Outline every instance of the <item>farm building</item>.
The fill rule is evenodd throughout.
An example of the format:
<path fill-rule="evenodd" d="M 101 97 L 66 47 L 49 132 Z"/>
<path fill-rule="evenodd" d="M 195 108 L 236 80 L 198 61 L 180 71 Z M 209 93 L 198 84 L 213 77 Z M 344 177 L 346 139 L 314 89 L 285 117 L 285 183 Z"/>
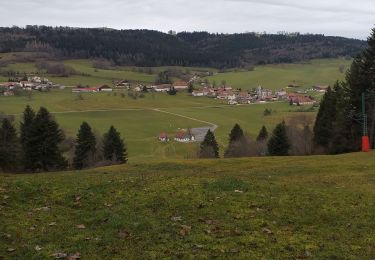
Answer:
<path fill-rule="evenodd" d="M 189 130 L 181 130 L 178 132 L 177 133 L 174 139 L 174 140 L 178 142 L 194 142 L 195 140 L 194 134 L 193 136 Z"/>
<path fill-rule="evenodd" d="M 96 87 L 80 88 L 73 88 L 72 91 L 74 93 L 87 93 L 104 92 L 112 92 L 113 90 L 112 88 L 107 85 L 100 85 Z"/>
<path fill-rule="evenodd" d="M 73 88 L 72 91 L 74 93 L 91 93 L 98 92 L 97 88 Z"/>
<path fill-rule="evenodd" d="M 188 88 L 188 83 L 184 81 L 178 81 L 180 82 L 175 82 L 173 85 L 175 89 L 175 90 L 180 91 L 189 89 Z"/>
<path fill-rule="evenodd" d="M 171 89 L 171 85 L 169 84 L 164 84 L 160 85 L 152 86 L 153 89 L 157 92 L 166 92 L 170 90 Z"/>
<path fill-rule="evenodd" d="M 330 86 L 313 86 L 312 89 L 317 92 L 322 93 L 326 93 L 328 89 Z"/>
<path fill-rule="evenodd" d="M 103 84 L 105 85 L 100 85 L 96 87 L 97 91 L 101 92 L 99 91 L 108 92 L 112 92 L 113 90 L 110 86 Z"/>
<path fill-rule="evenodd" d="M 168 137 L 167 133 L 163 132 L 159 134 L 158 140 L 162 142 L 168 142 L 169 141 L 169 137 Z"/>
<path fill-rule="evenodd" d="M 293 94 L 291 95 L 289 95 L 289 102 L 294 105 L 302 105 L 300 106 L 307 105 L 312 105 L 316 103 L 317 102 L 310 97 L 306 96 L 299 95 Z"/>

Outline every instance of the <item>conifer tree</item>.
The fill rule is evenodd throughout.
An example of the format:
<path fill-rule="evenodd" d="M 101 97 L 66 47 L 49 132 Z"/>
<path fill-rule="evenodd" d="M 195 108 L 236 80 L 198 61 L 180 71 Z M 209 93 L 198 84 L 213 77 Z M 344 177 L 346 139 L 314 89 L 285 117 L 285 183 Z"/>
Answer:
<path fill-rule="evenodd" d="M 268 149 L 269 155 L 274 156 L 285 156 L 289 155 L 290 144 L 287 135 L 286 126 L 284 120 L 282 123 L 278 124 L 274 130 L 270 139 L 268 142 Z"/>
<path fill-rule="evenodd" d="M 176 89 L 172 86 L 173 87 L 169 88 L 171 89 L 166 92 L 170 95 L 176 95 L 177 93 Z"/>
<path fill-rule="evenodd" d="M 103 142 L 103 156 L 105 160 L 112 161 L 116 163 L 126 163 L 127 161 L 127 150 L 124 142 L 121 138 L 120 133 L 112 126 L 111 126 L 108 132 L 104 135 Z"/>
<path fill-rule="evenodd" d="M 321 146 L 328 149 L 331 140 L 333 135 L 333 122 L 335 121 L 336 113 L 336 104 L 335 93 L 329 87 L 323 98 L 321 102 L 319 111 L 317 115 L 314 127 L 314 143 L 319 146 Z"/>
<path fill-rule="evenodd" d="M 231 131 L 229 135 L 229 141 L 230 143 L 233 142 L 237 141 L 244 137 L 244 133 L 240 126 L 238 125 L 240 124 L 235 124 L 235 125 Z"/>
<path fill-rule="evenodd" d="M 348 84 L 346 90 L 349 96 L 349 109 L 353 110 L 357 113 L 361 112 L 362 98 L 362 93 L 375 92 L 375 28 L 373 28 L 371 36 L 367 39 L 368 46 L 361 55 L 360 55 L 354 60 L 346 78 Z M 375 144 L 375 101 L 373 97 L 366 100 L 367 117 L 368 116 L 369 135 L 373 147 Z M 352 142 L 358 146 L 353 150 L 360 150 L 360 142 L 357 141 L 361 139 L 362 131 L 361 124 L 354 122 L 351 127 L 354 133 Z"/>
<path fill-rule="evenodd" d="M 92 131 L 90 126 L 87 122 L 83 122 L 81 125 L 77 135 L 75 150 L 75 152 L 73 160 L 73 167 L 77 169 L 80 169 L 85 168 L 91 166 L 95 159 L 96 147 L 96 140 L 95 136 Z"/>
<path fill-rule="evenodd" d="M 62 154 L 59 148 L 60 143 L 64 140 L 63 134 L 56 121 L 52 117 L 46 108 L 41 107 L 36 115 L 31 128 L 31 136 L 28 145 L 32 151 L 30 155 L 28 169 L 33 171 L 42 170 L 44 171 L 64 169 L 66 167 L 67 163 Z"/>
<path fill-rule="evenodd" d="M 1 125 L 0 132 L 0 169 L 4 171 L 15 171 L 20 166 L 18 161 L 20 152 L 19 145 L 19 140 L 17 135 L 16 130 L 8 118 L 4 118 Z"/>
<path fill-rule="evenodd" d="M 200 150 L 199 157 L 202 158 L 219 158 L 219 148 L 217 143 L 213 131 L 212 133 L 209 129 L 203 141 L 200 146 Z"/>
<path fill-rule="evenodd" d="M 188 93 L 192 93 L 194 91 L 194 87 L 192 82 L 189 82 L 188 85 Z"/>
<path fill-rule="evenodd" d="M 25 169 L 31 169 L 32 167 L 33 161 L 31 160 L 34 148 L 31 144 L 30 141 L 32 137 L 32 129 L 35 117 L 35 113 L 32 108 L 28 105 L 27 105 L 23 113 L 23 116 L 22 121 L 20 125 L 20 139 L 22 151 L 22 164 Z"/>
<path fill-rule="evenodd" d="M 267 140 L 268 136 L 268 132 L 265 126 L 263 126 L 260 131 L 258 135 L 256 140 L 258 141 L 258 142 Z"/>

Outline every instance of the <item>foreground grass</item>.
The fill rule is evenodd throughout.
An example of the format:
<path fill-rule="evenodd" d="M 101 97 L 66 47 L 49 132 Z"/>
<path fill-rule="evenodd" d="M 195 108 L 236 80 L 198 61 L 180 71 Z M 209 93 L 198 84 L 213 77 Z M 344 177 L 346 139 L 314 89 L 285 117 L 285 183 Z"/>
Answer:
<path fill-rule="evenodd" d="M 83 259 L 178 258 L 239 258 L 243 259 L 266 258 L 286 258 L 373 259 L 375 255 L 375 192 L 374 153 L 337 156 L 327 156 L 291 158 L 263 158 L 210 161 L 177 161 L 119 166 L 76 172 L 54 173 L 30 175 L 0 175 L 0 259 L 45 259 L 56 253 L 74 254 L 79 253 Z"/>

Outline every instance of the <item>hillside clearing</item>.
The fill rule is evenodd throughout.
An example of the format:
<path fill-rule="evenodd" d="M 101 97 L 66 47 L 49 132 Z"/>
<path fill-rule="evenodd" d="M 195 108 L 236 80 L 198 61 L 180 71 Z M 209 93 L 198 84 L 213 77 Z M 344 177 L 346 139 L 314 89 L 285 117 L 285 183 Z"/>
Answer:
<path fill-rule="evenodd" d="M 78 253 L 83 259 L 180 258 L 235 258 L 240 259 L 269 258 L 328 258 L 345 259 L 350 258 L 371 259 L 375 257 L 375 194 L 374 153 L 327 156 L 276 158 L 258 158 L 231 160 L 172 161 L 161 163 L 146 163 L 95 169 L 79 172 L 47 173 L 32 175 L 0 174 L 0 258 L 5 259 L 23 258 L 28 259 L 48 258 L 57 253 L 72 255 Z"/>

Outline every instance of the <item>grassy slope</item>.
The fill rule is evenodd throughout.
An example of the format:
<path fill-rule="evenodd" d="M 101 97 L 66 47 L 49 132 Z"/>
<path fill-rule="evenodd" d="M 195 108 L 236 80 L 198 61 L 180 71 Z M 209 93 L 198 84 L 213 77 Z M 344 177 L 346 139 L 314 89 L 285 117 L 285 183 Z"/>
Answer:
<path fill-rule="evenodd" d="M 254 71 L 221 73 L 208 78 L 211 82 L 215 80 L 218 85 L 224 80 L 229 84 L 237 88 L 250 89 L 260 85 L 264 87 L 276 90 L 279 89 L 284 88 L 290 84 L 297 84 L 304 87 L 310 87 L 314 85 L 332 85 L 337 80 L 343 80 L 345 76 L 345 73 L 340 73 L 339 68 L 340 64 L 344 64 L 346 69 L 350 68 L 351 60 L 339 59 L 328 59 L 324 60 L 314 60 L 310 62 L 302 64 L 287 64 L 262 66 L 256 67 Z"/>
<path fill-rule="evenodd" d="M 278 103 L 262 105 L 240 106 L 233 107 L 209 98 L 196 98 L 190 97 L 185 93 L 180 93 L 176 96 L 170 96 L 166 94 L 146 94 L 146 98 L 134 100 L 128 97 L 122 98 L 119 92 L 116 96 L 106 93 L 83 94 L 83 100 L 77 100 L 77 94 L 71 93 L 69 89 L 63 91 L 55 90 L 49 93 L 34 92 L 30 101 L 27 97 L 6 97 L 0 96 L 0 111 L 9 114 L 21 114 L 27 103 L 35 109 L 45 105 L 50 111 L 58 112 L 55 117 L 68 136 L 74 137 L 82 121 L 88 122 L 93 128 L 102 133 L 112 124 L 120 131 L 128 144 L 131 161 L 137 161 L 146 159 L 179 158 L 193 157 L 196 152 L 197 144 L 180 144 L 173 142 L 166 144 L 162 144 L 155 139 L 161 131 L 165 131 L 173 137 L 179 128 L 198 127 L 207 126 L 207 124 L 172 115 L 156 112 L 151 108 L 162 108 L 166 111 L 214 123 L 219 126 L 216 132 L 218 141 L 224 149 L 227 143 L 227 136 L 234 124 L 238 123 L 249 133 L 255 137 L 262 125 L 266 125 L 270 129 L 289 116 L 288 111 L 292 108 L 286 103 Z M 69 113 L 69 111 L 75 111 L 113 109 L 142 109 L 118 111 Z M 263 117 L 263 111 L 268 108 L 278 111 L 273 116 Z M 315 116 L 314 112 L 307 115 Z"/>
<path fill-rule="evenodd" d="M 70 254 L 79 252 L 84 259 L 177 258 L 207 258 L 276 259 L 295 258 L 340 259 L 373 259 L 375 255 L 375 194 L 374 153 L 292 158 L 262 158 L 210 161 L 175 161 L 163 163 L 146 163 L 137 165 L 117 166 L 80 172 L 53 173 L 32 175 L 0 175 L 0 258 L 42 259 L 58 252 Z M 76 228 L 84 223 L 85 229 Z M 10 248 L 14 248 L 15 252 L 6 252 Z M 42 247 L 38 252 L 36 246 Z"/>
<path fill-rule="evenodd" d="M 351 61 L 343 59 L 325 59 L 323 60 L 314 60 L 304 63 L 272 65 L 260 66 L 256 67 L 254 71 L 245 71 L 220 73 L 208 78 L 211 82 L 215 80 L 218 85 L 225 79 L 228 84 L 237 88 L 250 89 L 261 85 L 268 88 L 275 89 L 283 88 L 292 83 L 307 87 L 318 84 L 333 84 L 336 80 L 340 80 L 344 79 L 345 74 L 338 71 L 341 64 L 345 65 L 345 69 L 349 68 Z M 154 74 L 149 74 L 132 71 L 133 67 L 119 67 L 115 70 L 111 70 L 93 69 L 91 60 L 68 60 L 63 62 L 82 73 L 90 74 L 91 76 L 55 77 L 49 76 L 54 82 L 67 85 L 76 85 L 80 83 L 85 85 L 110 84 L 113 79 L 127 79 L 134 82 L 152 83 L 155 78 L 155 74 L 160 71 L 170 68 L 193 71 L 210 71 L 215 72 L 216 70 L 208 68 L 170 67 L 162 67 L 152 68 Z M 37 67 L 32 63 L 16 63 L 8 66 L 8 69 L 12 69 L 20 72 L 35 72 Z"/>

